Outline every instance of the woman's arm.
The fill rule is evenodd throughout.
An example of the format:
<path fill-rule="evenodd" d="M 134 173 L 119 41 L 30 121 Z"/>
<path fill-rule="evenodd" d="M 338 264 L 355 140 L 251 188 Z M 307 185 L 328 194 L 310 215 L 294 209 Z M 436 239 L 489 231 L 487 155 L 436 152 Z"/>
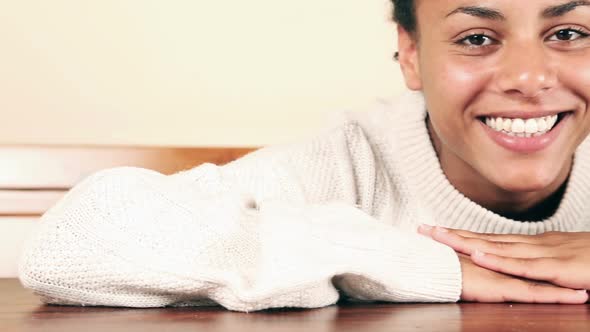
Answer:
<path fill-rule="evenodd" d="M 458 258 L 452 249 L 412 232 L 406 232 L 378 220 L 366 212 L 371 210 L 370 192 L 378 181 L 375 162 L 370 146 L 362 137 L 357 126 L 346 124 L 306 143 L 262 149 L 225 166 L 207 164 L 169 176 L 141 168 L 121 167 L 98 172 L 81 182 L 43 216 L 37 231 L 27 245 L 20 266 L 20 280 L 49 303 L 138 307 L 154 307 L 172 305 L 197 305 L 208 298 L 232 310 L 249 311 L 277 307 L 319 307 L 337 302 L 339 289 L 356 298 L 402 302 L 457 301 L 461 291 L 461 273 Z"/>

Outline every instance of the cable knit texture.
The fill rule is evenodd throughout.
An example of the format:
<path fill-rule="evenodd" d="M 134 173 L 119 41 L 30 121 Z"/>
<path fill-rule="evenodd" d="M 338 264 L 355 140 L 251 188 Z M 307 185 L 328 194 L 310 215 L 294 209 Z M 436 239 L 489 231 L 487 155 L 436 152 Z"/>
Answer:
<path fill-rule="evenodd" d="M 396 104 L 382 105 L 368 112 L 347 114 L 343 120 L 306 141 L 263 148 L 224 166 L 206 164 L 168 176 L 148 169 L 121 167 L 96 172 L 79 183 L 42 217 L 38 228 L 27 244 L 18 270 L 21 282 L 40 296 L 44 302 L 53 304 L 146 307 L 202 305 L 216 303 L 232 310 L 249 311 L 280 307 L 320 307 L 333 304 L 343 295 L 356 299 L 398 302 L 453 302 L 459 299 L 462 282 L 459 260 L 453 250 L 415 233 L 420 223 L 466 229 L 477 232 L 535 234 L 547 231 L 589 231 L 587 198 L 590 194 L 590 170 L 586 142 L 579 148 L 565 194 L 556 213 L 545 221 L 531 222 L 506 219 L 472 202 L 453 187 L 442 172 L 425 125 L 425 107 L 421 94 L 407 92 Z"/>

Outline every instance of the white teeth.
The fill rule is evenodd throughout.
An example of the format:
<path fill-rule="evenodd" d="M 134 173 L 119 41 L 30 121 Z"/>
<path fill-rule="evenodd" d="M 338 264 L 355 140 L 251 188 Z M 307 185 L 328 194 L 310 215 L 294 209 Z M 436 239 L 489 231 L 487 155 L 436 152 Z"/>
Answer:
<path fill-rule="evenodd" d="M 548 127 L 551 128 L 554 126 L 558 118 L 557 115 L 553 115 L 555 116 L 546 117 L 549 118 Z"/>
<path fill-rule="evenodd" d="M 537 122 L 535 119 L 528 119 L 525 123 L 525 132 L 528 134 L 532 134 L 537 132 L 538 131 L 538 127 Z"/>
<path fill-rule="evenodd" d="M 494 118 L 490 117 L 485 117 L 485 124 L 489 127 L 497 131 L 500 131 L 511 136 L 526 137 L 540 136 L 551 130 L 556 123 L 559 116 L 556 115 L 532 119 L 522 119 L 516 118 L 512 119 L 499 117 Z"/>
<path fill-rule="evenodd" d="M 495 128 L 497 131 L 501 131 L 503 128 L 503 119 L 499 117 L 500 118 L 496 118 L 495 123 Z"/>
<path fill-rule="evenodd" d="M 507 132 L 511 131 L 512 125 L 512 120 L 508 119 L 505 119 L 503 123 L 503 130 Z"/>
<path fill-rule="evenodd" d="M 544 118 L 539 118 L 541 119 L 537 119 L 538 132 L 539 131 L 544 131 L 548 129 L 547 123 Z"/>
<path fill-rule="evenodd" d="M 486 118 L 486 124 L 491 128 L 495 130 L 496 128 L 496 118 Z"/>
<path fill-rule="evenodd" d="M 520 119 L 514 119 L 512 122 L 512 126 L 511 131 L 518 134 L 519 133 L 524 133 L 525 131 L 525 124 L 524 120 Z"/>

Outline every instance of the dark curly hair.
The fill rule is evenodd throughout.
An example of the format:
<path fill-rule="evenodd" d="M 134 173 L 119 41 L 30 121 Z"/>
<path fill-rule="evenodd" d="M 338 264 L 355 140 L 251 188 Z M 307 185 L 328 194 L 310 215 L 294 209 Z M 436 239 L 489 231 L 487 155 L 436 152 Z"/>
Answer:
<path fill-rule="evenodd" d="M 404 28 L 408 32 L 414 34 L 417 28 L 417 23 L 415 12 L 415 5 L 414 0 L 392 0 L 394 6 L 393 15 L 393 20 L 398 24 Z M 399 54 L 397 51 L 394 56 L 397 61 Z"/>
<path fill-rule="evenodd" d="M 414 0 L 392 0 L 394 7 L 393 17 L 394 21 L 403 27 L 407 31 L 411 33 L 415 32 L 417 27 L 416 26 L 415 5 Z"/>

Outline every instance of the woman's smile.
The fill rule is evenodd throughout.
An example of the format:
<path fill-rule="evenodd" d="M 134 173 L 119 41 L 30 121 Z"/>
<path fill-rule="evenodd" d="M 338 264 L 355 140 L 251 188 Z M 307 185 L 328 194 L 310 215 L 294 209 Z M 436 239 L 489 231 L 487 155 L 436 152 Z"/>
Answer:
<path fill-rule="evenodd" d="M 529 118 L 492 118 L 486 117 L 485 120 L 480 120 L 481 127 L 492 141 L 504 148 L 517 153 L 533 153 L 545 149 L 556 141 L 562 132 L 562 128 L 566 126 L 571 117 L 572 112 L 563 112 L 558 114 L 543 117 Z"/>

